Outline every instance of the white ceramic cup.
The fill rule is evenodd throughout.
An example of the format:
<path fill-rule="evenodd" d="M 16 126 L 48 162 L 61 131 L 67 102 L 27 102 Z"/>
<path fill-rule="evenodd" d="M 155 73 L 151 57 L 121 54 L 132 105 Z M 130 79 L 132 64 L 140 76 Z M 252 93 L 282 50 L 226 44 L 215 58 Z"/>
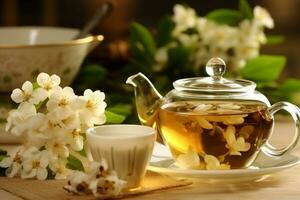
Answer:
<path fill-rule="evenodd" d="M 117 172 L 119 178 L 128 182 L 127 183 L 126 188 L 135 188 L 139 187 L 146 171 L 147 166 L 151 157 L 156 135 L 156 130 L 150 127 L 138 125 L 105 125 L 87 129 L 87 141 L 90 153 L 95 161 L 99 161 L 104 158 L 107 162 L 109 167 Z"/>

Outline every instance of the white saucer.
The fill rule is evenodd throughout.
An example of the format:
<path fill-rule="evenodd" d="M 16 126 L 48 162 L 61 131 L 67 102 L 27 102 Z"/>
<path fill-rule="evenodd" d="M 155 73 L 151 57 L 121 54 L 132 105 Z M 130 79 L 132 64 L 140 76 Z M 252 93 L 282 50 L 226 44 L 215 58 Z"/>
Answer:
<path fill-rule="evenodd" d="M 152 159 L 148 167 L 148 170 L 175 177 L 194 178 L 199 179 L 203 179 L 207 180 L 209 179 L 218 181 L 238 180 L 242 181 L 249 180 L 256 180 L 264 178 L 271 174 L 290 168 L 300 163 L 300 158 L 294 155 L 289 155 L 283 156 L 279 158 L 269 157 L 261 153 L 251 167 L 246 169 L 219 170 L 200 170 L 180 169 L 174 164 L 175 162 L 170 156 L 165 154 L 163 155 L 158 155 L 157 152 L 158 152 L 157 147 L 161 153 L 162 149 L 167 148 L 162 145 L 156 144 L 155 143 L 155 147 Z"/>

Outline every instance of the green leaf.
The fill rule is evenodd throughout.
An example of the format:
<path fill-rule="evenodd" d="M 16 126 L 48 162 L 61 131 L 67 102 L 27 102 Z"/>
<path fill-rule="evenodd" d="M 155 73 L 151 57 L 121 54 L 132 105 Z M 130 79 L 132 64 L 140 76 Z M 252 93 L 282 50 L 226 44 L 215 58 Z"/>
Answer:
<path fill-rule="evenodd" d="M 81 75 L 86 77 L 83 78 L 93 78 L 98 80 L 101 79 L 99 80 L 104 80 L 104 79 L 108 72 L 106 68 L 101 65 L 95 64 L 88 64 L 90 65 L 86 65 L 82 70 L 82 71 Z"/>
<path fill-rule="evenodd" d="M 189 59 L 190 53 L 191 55 L 192 48 L 183 46 L 179 46 L 177 47 L 171 48 L 168 50 L 169 66 L 173 68 L 173 69 L 177 67 L 182 69 L 187 63 Z"/>
<path fill-rule="evenodd" d="M 298 79 L 290 78 L 286 80 L 279 86 L 279 90 L 281 90 L 283 92 L 287 93 L 300 92 L 300 80 Z"/>
<path fill-rule="evenodd" d="M 7 156 L 4 155 L 0 155 L 0 162 Z"/>
<path fill-rule="evenodd" d="M 265 89 L 267 88 L 269 90 L 278 90 L 278 82 L 273 81 L 271 82 L 258 82 L 256 83 L 257 87 L 257 89 L 261 89 L 259 88 Z"/>
<path fill-rule="evenodd" d="M 122 115 L 111 112 L 107 110 L 105 111 L 106 119 L 106 124 L 120 124 L 124 121 L 126 117 Z"/>
<path fill-rule="evenodd" d="M 130 43 L 140 51 L 143 51 L 141 52 L 151 55 L 149 56 L 154 56 L 156 49 L 156 45 L 154 39 L 151 34 L 147 29 L 147 28 L 142 25 L 138 23 L 135 22 L 131 24 L 130 31 Z"/>
<path fill-rule="evenodd" d="M 285 37 L 281 35 L 269 35 L 268 37 L 267 35 L 267 40 L 266 45 L 275 45 L 283 43 L 285 41 Z"/>
<path fill-rule="evenodd" d="M 208 19 L 216 22 L 216 23 L 229 25 L 232 26 L 236 26 L 240 23 L 243 18 L 243 17 L 241 13 L 237 11 L 229 9 L 217 9 L 207 14 L 206 17 Z"/>
<path fill-rule="evenodd" d="M 40 108 L 44 108 L 42 107 L 45 106 L 49 99 L 47 98 L 46 100 L 42 101 L 35 105 L 36 110 L 39 111 Z"/>
<path fill-rule="evenodd" d="M 172 31 L 174 30 L 175 24 L 169 16 L 166 16 L 159 22 L 157 34 L 157 43 L 159 47 L 163 46 L 169 43 L 172 39 Z"/>
<path fill-rule="evenodd" d="M 93 87 L 91 86 L 95 86 L 105 79 L 105 78 L 108 73 L 107 69 L 100 65 L 94 64 L 89 64 L 82 68 L 80 72 L 76 81 L 80 84 L 80 83 L 84 83 L 88 86 Z"/>
<path fill-rule="evenodd" d="M 286 58 L 283 56 L 263 55 L 260 56 L 254 59 L 248 61 L 245 67 L 240 72 L 241 75 L 245 78 L 253 80 L 257 82 L 273 82 L 278 79 L 279 76 L 286 62 Z"/>
<path fill-rule="evenodd" d="M 256 82 L 271 82 L 277 80 L 286 62 L 286 58 L 283 56 L 266 55 L 262 55 L 255 58 L 253 59 L 248 61 L 246 65 L 242 70 L 241 68 L 240 74 L 243 78 L 252 80 Z"/>
<path fill-rule="evenodd" d="M 80 160 L 75 157 L 76 156 L 70 155 L 69 156 L 67 159 L 68 161 L 66 166 L 70 169 L 75 170 L 84 171 L 84 168 Z"/>
<path fill-rule="evenodd" d="M 33 90 L 36 90 L 34 89 L 40 88 L 40 87 L 37 82 L 32 83 L 33 86 Z"/>
<path fill-rule="evenodd" d="M 139 71 L 141 71 L 147 74 L 151 72 L 151 67 L 154 63 L 154 56 L 156 49 L 154 40 L 147 28 L 137 23 L 132 23 L 131 27 L 130 28 L 130 35 L 129 39 L 130 47 L 129 51 L 130 49 L 131 58 L 130 56 L 131 63 L 139 68 Z"/>
<path fill-rule="evenodd" d="M 251 8 L 247 0 L 239 0 L 239 10 L 242 15 L 244 19 L 249 19 L 250 21 L 253 17 L 253 13 Z"/>
<path fill-rule="evenodd" d="M 82 156 L 87 157 L 86 149 L 84 148 L 81 150 L 77 152 Z"/>
<path fill-rule="evenodd" d="M 89 64 L 83 67 L 82 67 L 73 84 L 73 86 L 74 90 L 78 93 L 83 93 L 85 89 L 89 88 L 94 90 L 95 89 L 99 89 L 99 87 L 103 85 L 103 81 L 104 81 L 108 73 L 108 70 L 104 67 L 100 65 L 96 64 Z"/>
<path fill-rule="evenodd" d="M 111 107 L 109 107 L 105 110 L 112 112 L 116 114 L 121 114 L 119 115 L 127 116 L 131 114 L 132 112 L 132 106 L 129 104 L 118 104 Z"/>

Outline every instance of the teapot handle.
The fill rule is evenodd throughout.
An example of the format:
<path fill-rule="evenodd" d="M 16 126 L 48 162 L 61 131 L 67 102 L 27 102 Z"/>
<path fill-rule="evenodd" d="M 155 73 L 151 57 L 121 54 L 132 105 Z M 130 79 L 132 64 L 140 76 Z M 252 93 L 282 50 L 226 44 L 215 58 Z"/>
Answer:
<path fill-rule="evenodd" d="M 274 119 L 274 114 L 280 110 L 284 110 L 288 112 L 292 117 L 294 121 L 295 127 L 295 131 L 294 136 L 290 144 L 285 147 L 281 148 L 277 148 L 270 144 L 269 141 L 270 137 L 267 141 L 262 147 L 261 149 L 266 155 L 271 156 L 281 156 L 294 150 L 295 148 L 298 144 L 300 136 L 299 134 L 300 126 L 300 110 L 296 105 L 286 102 L 278 102 L 274 104 L 268 109 L 268 111 L 270 116 Z"/>

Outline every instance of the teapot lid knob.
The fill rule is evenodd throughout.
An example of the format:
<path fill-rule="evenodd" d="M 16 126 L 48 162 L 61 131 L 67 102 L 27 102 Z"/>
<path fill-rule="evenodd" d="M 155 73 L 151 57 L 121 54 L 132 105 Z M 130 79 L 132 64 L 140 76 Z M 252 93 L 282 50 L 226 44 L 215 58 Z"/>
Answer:
<path fill-rule="evenodd" d="M 206 70 L 207 74 L 215 80 L 221 80 L 222 77 L 226 70 L 226 65 L 223 59 L 222 59 L 218 57 L 213 57 L 207 62 L 206 66 Z"/>

